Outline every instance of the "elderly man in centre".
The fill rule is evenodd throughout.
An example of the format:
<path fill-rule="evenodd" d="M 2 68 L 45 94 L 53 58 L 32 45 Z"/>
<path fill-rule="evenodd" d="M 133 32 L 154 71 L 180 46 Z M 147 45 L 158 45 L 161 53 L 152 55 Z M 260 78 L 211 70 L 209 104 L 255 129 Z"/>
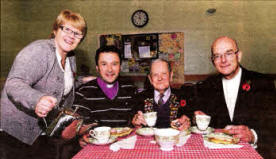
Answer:
<path fill-rule="evenodd" d="M 176 94 L 175 90 L 170 88 L 170 82 L 173 76 L 173 72 L 171 71 L 170 64 L 165 60 L 161 59 L 157 59 L 152 62 L 150 66 L 150 74 L 147 76 L 154 89 L 149 89 L 142 92 L 138 94 L 138 107 L 137 114 L 135 114 L 133 118 L 132 123 L 135 127 L 140 127 L 143 125 L 147 125 L 145 121 L 143 113 L 150 112 L 157 112 L 157 119 L 155 127 L 159 128 L 176 127 L 180 130 L 187 130 L 190 126 L 190 120 L 187 116 L 183 115 L 177 119 L 178 115 L 178 110 L 180 106 L 180 100 Z"/>

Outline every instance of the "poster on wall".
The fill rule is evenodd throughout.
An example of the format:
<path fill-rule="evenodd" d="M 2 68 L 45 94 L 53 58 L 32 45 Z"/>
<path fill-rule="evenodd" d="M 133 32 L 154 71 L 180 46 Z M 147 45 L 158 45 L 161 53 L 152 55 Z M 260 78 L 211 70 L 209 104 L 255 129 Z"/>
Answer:
<path fill-rule="evenodd" d="M 108 45 L 106 46 L 113 45 L 117 47 L 117 48 L 121 50 L 122 48 L 122 38 L 121 34 L 107 34 L 105 35 L 100 35 L 99 38 L 100 43 L 100 47 L 104 46 Z"/>
<path fill-rule="evenodd" d="M 160 33 L 159 36 L 159 57 L 164 59 L 170 62 L 173 73 L 174 71 L 173 83 L 180 84 L 184 84 L 184 33 L 180 32 L 175 32 L 173 33 Z"/>

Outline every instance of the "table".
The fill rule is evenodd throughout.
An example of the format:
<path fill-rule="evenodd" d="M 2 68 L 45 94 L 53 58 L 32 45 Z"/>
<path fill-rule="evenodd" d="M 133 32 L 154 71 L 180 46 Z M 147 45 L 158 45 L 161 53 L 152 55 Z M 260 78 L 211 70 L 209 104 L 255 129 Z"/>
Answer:
<path fill-rule="evenodd" d="M 199 159 L 203 158 L 214 159 L 242 159 L 240 158 L 249 159 L 262 159 L 262 157 L 257 153 L 255 149 L 251 147 L 248 143 L 242 143 L 244 146 L 238 149 L 231 148 L 225 149 L 209 149 L 203 146 L 203 139 L 201 135 L 196 134 L 192 134 L 188 140 L 186 144 L 180 147 L 175 146 L 174 150 L 170 151 L 161 151 L 158 145 L 150 142 L 155 139 L 152 137 L 143 137 L 137 135 L 137 139 L 136 143 L 135 148 L 130 150 L 122 149 L 116 152 L 114 152 L 109 149 L 109 145 L 105 146 L 88 145 L 85 147 L 72 158 L 74 159 L 147 159 L 154 158 L 175 159 L 179 158 L 192 159 Z"/>

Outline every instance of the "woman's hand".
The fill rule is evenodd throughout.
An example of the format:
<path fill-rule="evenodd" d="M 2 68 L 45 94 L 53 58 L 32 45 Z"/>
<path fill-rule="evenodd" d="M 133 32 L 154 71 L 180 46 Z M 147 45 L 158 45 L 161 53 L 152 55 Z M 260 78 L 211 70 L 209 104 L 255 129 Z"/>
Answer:
<path fill-rule="evenodd" d="M 46 117 L 49 112 L 54 108 L 57 102 L 57 99 L 55 97 L 49 96 L 42 96 L 38 102 L 35 108 L 35 114 L 36 112 L 37 116 L 42 117 Z"/>

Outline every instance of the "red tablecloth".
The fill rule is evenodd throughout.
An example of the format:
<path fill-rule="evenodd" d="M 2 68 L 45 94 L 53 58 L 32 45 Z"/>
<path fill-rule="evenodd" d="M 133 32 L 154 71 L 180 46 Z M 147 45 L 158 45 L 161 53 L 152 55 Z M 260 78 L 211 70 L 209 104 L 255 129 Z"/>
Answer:
<path fill-rule="evenodd" d="M 188 140 L 186 144 L 181 147 L 175 146 L 174 150 L 170 151 L 160 151 L 158 144 L 149 143 L 155 138 L 151 137 L 147 137 L 137 136 L 137 140 L 136 143 L 135 148 L 130 150 L 122 149 L 116 152 L 114 152 L 109 149 L 109 145 L 105 146 L 88 145 L 75 155 L 72 159 L 143 159 L 158 158 L 173 159 L 182 158 L 189 159 L 187 158 L 194 159 L 201 159 L 203 158 L 214 159 L 263 159 L 248 143 L 243 143 L 244 146 L 241 148 L 215 149 L 211 149 L 204 147 L 203 143 L 203 139 L 201 135 L 193 134 Z"/>

